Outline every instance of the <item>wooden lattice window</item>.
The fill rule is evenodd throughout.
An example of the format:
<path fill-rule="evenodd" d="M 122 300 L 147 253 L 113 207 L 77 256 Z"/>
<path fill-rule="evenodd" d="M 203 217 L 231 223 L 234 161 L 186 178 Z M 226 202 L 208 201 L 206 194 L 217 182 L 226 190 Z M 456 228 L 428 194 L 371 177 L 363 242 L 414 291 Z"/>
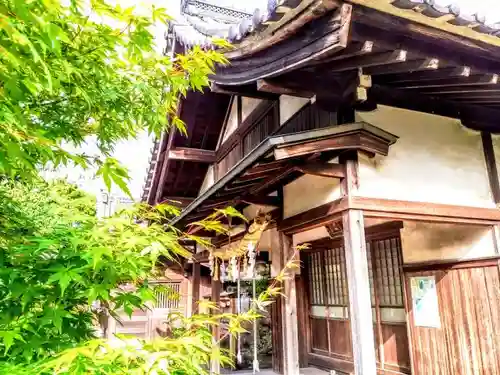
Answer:
<path fill-rule="evenodd" d="M 345 265 L 345 256 L 343 246 L 333 248 L 310 254 L 309 263 L 310 292 L 312 305 L 337 306 L 347 306 L 348 296 Z"/>
<path fill-rule="evenodd" d="M 309 259 L 309 269 L 310 287 L 311 303 L 314 305 L 325 305 L 324 294 L 323 290 L 324 282 L 324 268 L 322 264 L 322 256 L 321 252 L 311 253 Z"/>
<path fill-rule="evenodd" d="M 159 284 L 163 287 L 154 292 L 156 296 L 155 308 L 164 309 L 179 309 L 180 291 L 180 282 L 167 282 Z"/>
<path fill-rule="evenodd" d="M 367 247 L 369 266 L 372 270 L 370 274 L 370 281 L 372 292 L 372 304 L 374 304 L 374 288 L 376 288 L 376 292 L 378 296 L 379 306 L 384 307 L 404 307 L 402 279 L 401 270 L 402 261 L 401 256 L 401 245 L 399 236 L 382 240 L 372 241 Z M 376 274 L 374 279 L 373 266 Z"/>

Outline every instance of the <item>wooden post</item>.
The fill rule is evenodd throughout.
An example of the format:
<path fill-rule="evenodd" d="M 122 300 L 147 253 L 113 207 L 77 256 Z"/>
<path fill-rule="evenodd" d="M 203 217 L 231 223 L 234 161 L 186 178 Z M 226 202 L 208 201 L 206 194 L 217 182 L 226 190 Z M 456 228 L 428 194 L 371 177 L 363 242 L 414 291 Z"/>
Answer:
<path fill-rule="evenodd" d="M 299 375 L 299 355 L 298 332 L 297 309 L 297 300 L 295 280 L 295 276 L 292 275 L 283 282 L 283 292 L 284 296 L 283 301 L 282 317 L 283 337 L 284 363 L 284 375 Z M 280 246 L 283 260 L 282 265 L 284 266 L 293 254 L 292 238 L 279 231 Z"/>
<path fill-rule="evenodd" d="M 359 210 L 347 210 L 342 215 L 344 243 L 349 300 L 349 314 L 351 329 L 355 375 L 376 375 L 376 360 L 370 287 L 363 212 Z M 345 177 L 341 182 L 342 194 L 350 201 L 359 189 L 358 168 L 358 157 L 357 152 L 348 152 L 340 158 L 341 163 L 345 164 Z"/>
<path fill-rule="evenodd" d="M 201 266 L 199 262 L 194 262 L 192 266 L 192 273 L 189 279 L 190 282 L 189 287 L 187 308 L 188 310 L 188 316 L 194 315 L 194 314 L 198 313 L 198 304 L 200 297 L 200 286 L 201 270 Z"/>
<path fill-rule="evenodd" d="M 347 276 L 349 297 L 350 317 L 355 375 L 376 375 L 376 361 L 372 311 L 370 292 L 370 284 L 369 280 L 363 212 L 360 210 L 349 210 L 343 213 L 343 228 Z"/>
<path fill-rule="evenodd" d="M 217 308 L 220 306 L 220 298 L 221 284 L 220 280 L 215 280 L 212 277 L 211 288 L 211 301 L 215 304 Z M 210 368 L 210 374 L 220 374 L 220 362 L 217 360 L 212 360 Z M 212 327 L 213 342 L 216 343 L 220 340 L 220 328 L 218 325 Z M 216 311 L 211 312 L 216 314 L 218 313 L 217 309 Z"/>

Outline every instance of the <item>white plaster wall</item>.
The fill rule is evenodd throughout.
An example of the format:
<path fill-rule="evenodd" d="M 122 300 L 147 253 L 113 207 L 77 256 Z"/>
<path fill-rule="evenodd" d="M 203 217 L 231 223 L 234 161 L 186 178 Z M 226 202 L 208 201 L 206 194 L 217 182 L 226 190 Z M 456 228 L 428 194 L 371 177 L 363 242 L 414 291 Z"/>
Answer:
<path fill-rule="evenodd" d="M 289 119 L 298 111 L 305 105 L 310 101 L 310 99 L 285 95 L 281 95 L 279 99 L 280 113 L 280 125 L 282 125 Z"/>
<path fill-rule="evenodd" d="M 341 197 L 340 186 L 340 180 L 336 179 L 311 175 L 304 175 L 284 187 L 284 218 L 290 217 L 294 215 L 337 199 Z"/>
<path fill-rule="evenodd" d="M 327 237 L 329 237 L 329 234 L 325 226 L 321 226 L 321 227 L 314 228 L 303 232 L 297 233 L 292 235 L 293 245 L 295 246 L 299 244 L 305 244 L 309 242 Z"/>
<path fill-rule="evenodd" d="M 493 232 L 492 227 L 487 227 L 456 224 L 428 223 L 409 221 L 405 221 L 401 234 L 403 257 L 404 263 L 420 262 L 444 260 L 466 260 L 496 255 L 495 252 Z"/>
<path fill-rule="evenodd" d="M 262 101 L 261 99 L 250 98 L 246 97 L 242 97 L 242 121 L 244 121 L 256 108 Z"/>
<path fill-rule="evenodd" d="M 238 125 L 237 97 L 235 97 L 232 104 L 226 127 L 222 141 L 222 143 L 229 138 L 230 135 L 237 129 Z M 262 100 L 252 98 L 242 97 L 242 122 L 255 110 Z"/>
<path fill-rule="evenodd" d="M 232 104 L 229 116 L 227 122 L 223 138 L 222 139 L 222 143 L 227 140 L 232 133 L 237 129 L 238 125 L 237 102 L 236 97 L 232 102 Z"/>
<path fill-rule="evenodd" d="M 275 209 L 275 207 L 262 205 L 257 205 L 253 204 L 248 206 L 243 209 L 243 213 L 246 218 L 250 220 L 255 218 L 259 212 L 263 213 L 267 213 Z"/>
<path fill-rule="evenodd" d="M 360 157 L 360 189 L 359 196 L 414 201 L 484 207 L 494 207 L 493 199 L 490 191 L 480 134 L 465 129 L 458 120 L 384 106 L 380 106 L 375 112 L 357 113 L 357 120 L 365 121 L 400 137 L 390 149 L 387 157 L 380 156 L 370 159 L 366 157 Z"/>
<path fill-rule="evenodd" d="M 205 178 L 199 192 L 199 195 L 203 194 L 203 193 L 211 187 L 215 182 L 214 165 L 210 165 L 208 168 Z"/>

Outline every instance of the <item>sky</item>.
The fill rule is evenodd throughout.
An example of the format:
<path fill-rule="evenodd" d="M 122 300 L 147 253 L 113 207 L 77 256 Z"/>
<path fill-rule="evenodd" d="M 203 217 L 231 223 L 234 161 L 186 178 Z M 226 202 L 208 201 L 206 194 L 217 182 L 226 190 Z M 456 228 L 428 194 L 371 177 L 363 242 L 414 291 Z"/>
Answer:
<path fill-rule="evenodd" d="M 131 179 L 129 183 L 129 188 L 135 200 L 139 201 L 141 197 L 145 178 L 148 170 L 151 147 L 153 146 L 154 137 L 146 132 L 142 132 L 136 139 L 121 142 L 116 145 L 113 155 L 120 163 L 128 168 Z M 66 178 L 71 182 L 76 184 L 84 190 L 99 197 L 107 190 L 101 178 L 95 176 L 96 169 L 84 170 L 78 167 L 69 166 L 60 168 L 56 171 L 47 171 L 43 172 L 44 177 L 49 179 L 54 178 Z M 140 1 L 126 0 L 113 0 L 124 7 L 134 6 L 141 11 L 141 9 L 149 9 L 152 4 L 166 8 L 168 13 L 174 15 L 179 12 L 180 0 L 144 0 Z M 165 46 L 165 38 L 166 26 L 157 24 L 153 30 L 158 51 L 162 51 Z M 89 139 L 82 147 L 78 148 L 78 152 L 83 152 L 88 155 L 97 154 L 97 147 L 94 139 Z M 118 197 L 127 197 L 120 189 L 115 186 L 111 191 L 112 195 Z"/>

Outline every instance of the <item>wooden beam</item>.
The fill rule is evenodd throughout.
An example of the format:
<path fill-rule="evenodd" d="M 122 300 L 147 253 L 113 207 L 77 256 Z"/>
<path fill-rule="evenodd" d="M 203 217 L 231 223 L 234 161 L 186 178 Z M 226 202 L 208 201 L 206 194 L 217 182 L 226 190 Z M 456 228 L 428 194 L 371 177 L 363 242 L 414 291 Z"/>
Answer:
<path fill-rule="evenodd" d="M 307 174 L 325 177 L 337 178 L 341 178 L 345 177 L 345 171 L 344 166 L 340 164 L 326 163 L 308 163 L 308 164 L 297 167 L 298 170 L 305 174 Z"/>
<path fill-rule="evenodd" d="M 428 92 L 428 90 L 437 89 L 461 87 L 464 88 L 473 88 L 476 86 L 483 87 L 490 87 L 498 84 L 498 74 L 483 74 L 479 75 L 465 76 L 449 78 L 439 78 L 432 80 L 423 80 L 395 82 L 387 81 L 386 80 L 385 85 L 394 86 L 402 89 L 413 90 L 417 90 L 420 92 Z M 378 82 L 377 77 L 373 80 Z"/>
<path fill-rule="evenodd" d="M 292 234 L 323 226 L 326 224 L 338 219 L 341 217 L 341 213 L 348 208 L 348 202 L 346 198 L 341 198 L 311 209 L 287 218 L 279 222 L 278 227 L 279 230 L 287 234 Z"/>
<path fill-rule="evenodd" d="M 500 209 L 473 207 L 421 202 L 402 201 L 396 200 L 375 198 L 359 197 L 357 196 L 352 198 L 348 208 L 374 212 L 393 214 L 395 219 L 399 218 L 398 214 L 405 214 L 411 216 L 413 220 L 434 221 L 440 221 L 441 218 L 458 219 L 468 220 L 472 223 L 482 223 L 486 225 L 500 222 Z"/>
<path fill-rule="evenodd" d="M 472 124 L 478 124 L 476 129 L 487 131 L 495 132 L 499 130 L 498 123 L 498 118 L 500 118 L 500 111 L 492 108 L 488 108 L 477 105 L 457 103 L 453 101 L 415 93 L 394 88 L 387 88 L 377 85 L 373 85 L 368 92 L 369 98 L 380 104 L 444 116 L 460 119 L 469 126 Z"/>
<path fill-rule="evenodd" d="M 296 166 L 292 165 L 281 170 L 272 175 L 261 183 L 256 186 L 255 188 L 250 191 L 250 194 L 257 195 L 261 193 L 267 189 L 272 187 L 276 184 L 282 180 L 286 178 L 294 172 L 296 172 Z"/>
<path fill-rule="evenodd" d="M 433 58 L 427 58 L 425 59 L 421 59 L 410 61 L 403 62 L 396 64 L 385 65 L 379 66 L 370 67 L 363 69 L 363 74 L 374 75 L 380 75 L 400 73 L 404 73 L 420 71 L 438 70 L 440 63 L 439 59 Z"/>
<path fill-rule="evenodd" d="M 452 84 L 460 82 L 466 82 L 467 78 L 471 76 L 471 71 L 470 67 L 464 66 L 460 66 L 458 67 L 446 68 L 434 70 L 418 71 L 406 73 L 388 74 L 372 77 L 373 84 L 396 86 L 403 88 L 415 86 L 424 86 L 436 82 L 437 85 L 441 82 L 444 84 Z"/>
<path fill-rule="evenodd" d="M 374 52 L 374 42 L 372 41 L 356 42 L 352 41 L 346 48 L 339 53 L 329 57 L 317 61 L 308 65 L 313 66 L 322 65 L 333 61 L 337 61 L 353 57 L 358 56 L 366 55 Z"/>
<path fill-rule="evenodd" d="M 412 11 L 408 11 L 399 9 L 389 2 L 366 0 L 352 0 L 351 3 L 371 3 L 366 6 L 355 6 L 353 13 L 353 25 L 351 31 L 352 40 L 361 40 L 372 39 L 373 35 L 377 35 L 377 41 L 400 46 L 416 51 L 426 56 L 431 56 L 446 60 L 457 65 L 464 64 L 483 71 L 493 73 L 500 70 L 500 62 L 497 57 L 500 48 L 492 44 L 475 41 L 465 37 L 451 34 L 437 28 L 446 27 L 454 27 L 460 30 L 460 33 L 473 33 L 478 36 L 488 38 L 498 45 L 500 41 L 491 35 L 476 32 L 469 28 L 461 26 L 455 26 L 445 22 L 438 22 L 434 19 Z M 390 11 L 404 12 L 406 16 L 416 16 L 429 25 L 425 25 L 420 22 L 415 23 L 407 19 L 389 14 Z M 383 4 L 385 11 L 379 11 L 371 8 Z M 431 22 L 434 27 L 428 27 Z"/>
<path fill-rule="evenodd" d="M 200 291 L 201 269 L 201 264 L 195 261 L 192 265 L 192 273 L 190 279 L 190 284 L 191 294 L 190 292 L 191 300 L 191 315 L 198 313 L 198 306 L 200 298 Z"/>
<path fill-rule="evenodd" d="M 370 285 L 366 247 L 366 240 L 364 230 L 364 223 L 363 212 L 360 210 L 348 210 L 342 214 L 346 269 L 349 300 L 349 313 L 353 351 L 354 375 L 377 375 L 376 363 L 374 329 L 373 331 L 373 318 L 371 302 Z"/>
<path fill-rule="evenodd" d="M 365 68 L 389 64 L 396 64 L 404 62 L 407 60 L 407 51 L 402 49 L 389 52 L 385 52 L 366 55 L 353 57 L 344 60 L 334 61 L 318 68 L 322 71 L 339 72 L 350 70 L 355 70 L 361 68 Z"/>
<path fill-rule="evenodd" d="M 427 222 L 452 223 L 461 223 L 486 226 L 500 224 L 500 211 L 495 208 L 485 208 L 418 202 L 351 196 L 338 199 L 287 218 L 280 221 L 278 229 L 288 234 L 292 234 L 323 226 L 338 219 L 345 210 L 352 209 L 363 210 L 365 217 L 386 218 L 397 220 L 411 220 Z"/>
<path fill-rule="evenodd" d="M 466 101 L 469 99 L 492 99 L 496 100 L 500 98 L 500 89 L 478 90 L 471 91 L 466 89 L 462 92 L 445 92 L 429 94 L 430 95 L 442 97 L 448 100 L 462 99 Z"/>
<path fill-rule="evenodd" d="M 500 92 L 500 86 L 496 83 L 486 83 L 488 84 L 465 85 L 448 86 L 428 87 L 422 87 L 418 89 L 418 93 L 437 95 L 453 94 L 458 93 L 458 94 L 465 93 L 477 93 Z"/>
<path fill-rule="evenodd" d="M 165 196 L 167 197 L 162 197 L 162 200 L 157 203 L 162 204 L 167 204 L 184 207 L 190 204 L 194 200 L 197 198 L 193 197 L 189 197 L 169 196 Z"/>
<path fill-rule="evenodd" d="M 271 100 L 277 100 L 279 97 L 279 95 L 263 91 L 258 90 L 255 84 L 240 85 L 236 86 L 219 84 L 212 82 L 210 86 L 211 91 L 215 93 L 222 94 L 230 95 L 241 96 L 258 99 Z"/>
<path fill-rule="evenodd" d="M 287 161 L 272 161 L 274 162 L 269 162 L 265 163 L 265 162 L 257 164 L 245 172 L 241 178 L 253 176 L 261 176 L 266 175 L 275 171 L 283 168 L 287 163 Z"/>
<path fill-rule="evenodd" d="M 168 158 L 172 160 L 177 160 L 193 162 L 209 163 L 210 164 L 215 162 L 216 158 L 215 151 L 211 150 L 200 149 L 180 147 L 176 147 L 169 150 L 168 154 Z"/>
<path fill-rule="evenodd" d="M 495 204 L 500 205 L 500 184 L 494 148 L 493 146 L 491 133 L 483 132 L 481 134 L 483 150 L 484 154 L 489 181 L 490 187 L 493 197 Z"/>
<path fill-rule="evenodd" d="M 264 92 L 276 94 L 281 95 L 289 95 L 299 97 L 310 98 L 314 96 L 314 92 L 303 90 L 297 90 L 290 88 L 284 86 L 272 81 L 271 79 L 258 79 L 257 82 L 257 90 Z"/>

